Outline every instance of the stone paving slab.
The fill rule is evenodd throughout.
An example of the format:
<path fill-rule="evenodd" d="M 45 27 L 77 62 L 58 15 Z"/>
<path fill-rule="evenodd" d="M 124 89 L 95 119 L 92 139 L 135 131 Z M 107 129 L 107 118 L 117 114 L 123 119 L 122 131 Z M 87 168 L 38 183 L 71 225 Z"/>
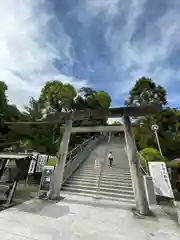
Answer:
<path fill-rule="evenodd" d="M 5 240 L 56 240 L 60 239 L 67 240 L 97 240 L 101 239 L 114 240 L 118 239 L 125 240 L 135 239 L 142 240 L 180 240 L 180 230 L 171 219 L 164 215 L 160 209 L 157 209 L 158 216 L 154 218 L 138 219 L 134 217 L 132 211 L 129 209 L 115 208 L 106 207 L 104 202 L 104 207 L 97 205 L 79 204 L 64 200 L 58 203 L 48 202 L 44 202 L 40 200 L 31 200 L 19 206 L 0 212 L 0 239 Z"/>

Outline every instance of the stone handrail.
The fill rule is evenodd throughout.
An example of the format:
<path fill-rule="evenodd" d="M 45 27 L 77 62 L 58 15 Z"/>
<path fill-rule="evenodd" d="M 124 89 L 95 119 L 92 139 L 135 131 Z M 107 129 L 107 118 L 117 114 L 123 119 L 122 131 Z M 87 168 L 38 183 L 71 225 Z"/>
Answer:
<path fill-rule="evenodd" d="M 142 165 L 140 160 L 140 166 L 141 170 L 144 175 L 149 175 L 149 174 Z M 144 158 L 144 159 L 146 163 L 147 164 L 147 162 L 145 158 L 137 151 L 138 156 L 139 154 L 140 159 L 141 157 Z M 126 153 L 127 156 L 127 149 L 125 146 L 124 150 Z M 148 166 L 149 165 L 147 165 L 147 166 Z"/>
<path fill-rule="evenodd" d="M 99 142 L 100 140 L 100 138 L 95 138 L 97 139 L 90 138 L 81 145 L 83 146 L 78 146 L 76 150 L 77 152 L 77 154 L 73 155 L 73 157 L 69 159 L 70 160 L 66 163 L 64 171 L 63 182 L 64 183 L 73 173 L 83 162 L 88 156 L 90 153 L 95 147 Z"/>
<path fill-rule="evenodd" d="M 74 159 L 78 152 L 82 151 L 85 146 L 94 138 L 92 137 L 86 140 L 82 143 L 78 145 L 70 151 L 68 152 L 66 160 L 66 165 Z"/>
<path fill-rule="evenodd" d="M 141 152 L 137 152 L 140 158 L 141 158 L 145 161 L 146 165 L 146 168 L 143 167 L 141 163 L 141 160 L 140 162 L 140 166 L 142 171 L 144 175 L 149 175 L 148 169 L 148 165 L 147 160 L 139 153 Z"/>
<path fill-rule="evenodd" d="M 104 159 L 100 169 L 99 175 L 97 180 L 96 189 L 96 193 L 95 197 L 97 198 L 100 191 L 100 185 L 102 176 L 106 161 L 108 153 L 109 146 L 111 139 L 111 132 L 108 137 L 107 145 L 105 151 Z"/>

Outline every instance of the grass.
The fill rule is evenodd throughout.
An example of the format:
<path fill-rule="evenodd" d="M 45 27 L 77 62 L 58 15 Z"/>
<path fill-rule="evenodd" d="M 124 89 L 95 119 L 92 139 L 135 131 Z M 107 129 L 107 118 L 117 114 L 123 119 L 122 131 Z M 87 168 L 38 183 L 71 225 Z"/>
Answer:
<path fill-rule="evenodd" d="M 56 166 L 56 159 L 50 159 L 47 163 L 46 165 L 51 166 Z"/>
<path fill-rule="evenodd" d="M 28 185 L 30 184 L 25 185 L 24 183 L 19 183 L 21 184 L 18 184 L 15 194 L 15 198 L 26 200 L 32 198 L 36 196 L 38 191 L 39 185 L 32 184 Z"/>

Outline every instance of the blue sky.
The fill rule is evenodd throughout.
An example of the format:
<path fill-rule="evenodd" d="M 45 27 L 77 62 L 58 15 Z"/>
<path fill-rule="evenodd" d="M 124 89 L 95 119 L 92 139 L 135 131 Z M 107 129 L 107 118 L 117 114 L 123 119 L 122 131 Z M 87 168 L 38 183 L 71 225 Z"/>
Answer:
<path fill-rule="evenodd" d="M 142 76 L 152 77 L 157 84 L 160 84 L 168 90 L 168 101 L 171 106 L 180 106 L 180 68 L 180 0 L 79 0 L 0 0 L 0 14 L 1 18 L 0 25 L 0 79 L 5 81 L 9 87 L 8 94 L 11 101 L 21 107 L 28 102 L 29 97 L 33 96 L 37 97 L 43 84 L 48 80 L 58 79 L 64 82 L 71 82 L 78 88 L 85 86 L 89 86 L 93 88 L 107 91 L 112 97 L 114 106 L 122 105 L 130 89 L 138 78 Z"/>

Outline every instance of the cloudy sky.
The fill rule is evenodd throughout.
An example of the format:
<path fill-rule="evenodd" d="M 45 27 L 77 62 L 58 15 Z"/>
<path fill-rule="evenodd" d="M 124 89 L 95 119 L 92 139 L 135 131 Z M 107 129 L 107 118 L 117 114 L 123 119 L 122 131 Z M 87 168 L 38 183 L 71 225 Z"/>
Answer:
<path fill-rule="evenodd" d="M 112 97 L 114 106 L 122 105 L 126 97 L 128 92 L 136 80 L 141 76 L 152 77 L 157 83 L 165 87 L 168 91 L 168 99 L 171 106 L 179 106 L 180 93 L 180 0 L 145 0 L 0 0 L 0 79 L 6 82 L 9 87 L 8 94 L 11 101 L 21 107 L 28 102 L 29 96 L 38 96 L 40 89 L 47 80 L 58 79 L 62 81 L 73 83 L 77 88 L 88 85 L 94 88 L 107 91 Z"/>

